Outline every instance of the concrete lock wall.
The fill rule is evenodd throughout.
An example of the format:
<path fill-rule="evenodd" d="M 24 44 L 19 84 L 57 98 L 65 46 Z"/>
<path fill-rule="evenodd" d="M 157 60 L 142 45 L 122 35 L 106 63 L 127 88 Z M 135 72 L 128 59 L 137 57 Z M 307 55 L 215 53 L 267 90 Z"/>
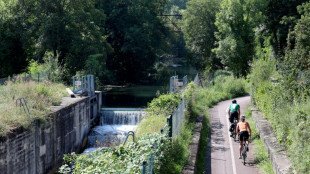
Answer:
<path fill-rule="evenodd" d="M 44 124 L 37 120 L 34 120 L 31 130 L 25 130 L 19 128 L 9 135 L 5 137 L 0 137 L 0 174 L 35 174 L 48 173 L 57 168 L 62 162 L 63 155 L 68 153 L 80 151 L 84 143 L 85 145 L 87 135 L 91 127 L 93 120 L 99 115 L 98 111 L 100 111 L 101 92 L 97 92 L 95 97 L 73 98 L 64 98 L 63 103 L 59 106 L 53 108 L 54 112 L 48 115 L 48 119 Z"/>

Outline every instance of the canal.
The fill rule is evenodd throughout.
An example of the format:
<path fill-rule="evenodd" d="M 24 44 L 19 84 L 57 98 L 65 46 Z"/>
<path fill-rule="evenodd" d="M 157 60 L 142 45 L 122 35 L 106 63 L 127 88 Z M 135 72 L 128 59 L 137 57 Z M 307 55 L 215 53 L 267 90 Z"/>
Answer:
<path fill-rule="evenodd" d="M 178 75 L 180 79 L 181 78 L 186 75 L 188 76 L 188 80 L 191 81 L 193 80 L 197 72 L 193 66 L 186 64 L 186 62 L 180 61 L 176 63 L 172 63 L 167 66 L 161 71 L 156 74 L 149 75 L 149 79 L 146 79 L 147 83 L 142 85 L 135 85 L 123 87 L 115 86 L 111 86 L 110 90 L 103 93 L 103 107 L 106 108 L 112 107 L 123 108 L 145 108 L 150 101 L 159 94 L 166 93 L 169 91 L 170 76 Z"/>

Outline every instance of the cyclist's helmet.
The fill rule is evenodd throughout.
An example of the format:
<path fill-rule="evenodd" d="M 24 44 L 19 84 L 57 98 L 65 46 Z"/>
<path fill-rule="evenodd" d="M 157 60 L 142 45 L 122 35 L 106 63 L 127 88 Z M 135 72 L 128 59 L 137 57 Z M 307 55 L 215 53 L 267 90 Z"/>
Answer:
<path fill-rule="evenodd" d="M 239 118 L 242 120 L 245 120 L 245 115 L 243 115 Z"/>
<path fill-rule="evenodd" d="M 232 103 L 237 103 L 237 101 L 235 100 L 233 100 Z"/>

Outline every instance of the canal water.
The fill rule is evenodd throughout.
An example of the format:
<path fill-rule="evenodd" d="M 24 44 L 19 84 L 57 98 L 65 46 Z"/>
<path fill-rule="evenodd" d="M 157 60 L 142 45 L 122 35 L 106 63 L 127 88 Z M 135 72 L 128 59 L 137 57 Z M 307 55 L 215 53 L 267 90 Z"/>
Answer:
<path fill-rule="evenodd" d="M 146 112 L 143 110 L 153 98 L 162 93 L 167 93 L 169 90 L 170 77 L 176 75 L 180 78 L 183 78 L 186 74 L 188 77 L 188 81 L 192 81 L 197 73 L 193 67 L 182 62 L 181 62 L 171 64 L 163 69 L 162 71 L 157 74 L 150 75 L 150 79 L 146 80 L 150 83 L 143 85 L 136 85 L 128 87 L 112 87 L 112 89 L 103 93 L 103 107 L 101 111 L 100 124 L 91 130 L 88 137 L 88 148 L 83 153 L 91 152 L 100 147 L 116 146 L 123 143 L 129 131 L 135 131 L 137 125 L 141 120 L 143 116 Z"/>
<path fill-rule="evenodd" d="M 91 152 L 95 150 L 100 147 L 104 147 L 117 146 L 123 143 L 129 131 L 135 131 L 137 124 L 141 121 L 142 117 L 146 112 L 140 108 L 102 108 L 101 111 L 100 121 L 100 125 L 94 127 L 90 132 L 88 136 L 88 140 L 87 149 L 83 152 L 86 153 Z"/>
<path fill-rule="evenodd" d="M 191 65 L 188 65 L 184 62 L 176 62 L 178 63 L 173 63 L 166 67 L 161 71 L 156 74 L 150 74 L 149 79 L 146 78 L 147 84 L 141 85 L 137 85 L 126 87 L 112 87 L 111 90 L 107 91 L 103 93 L 103 107 L 108 107 L 128 108 L 132 107 L 137 108 L 137 107 L 142 108 L 146 107 L 148 102 L 150 102 L 156 95 L 168 92 L 169 90 L 170 77 L 176 75 L 180 78 L 183 78 L 186 74 L 188 77 L 188 81 L 193 80 L 197 72 Z"/>

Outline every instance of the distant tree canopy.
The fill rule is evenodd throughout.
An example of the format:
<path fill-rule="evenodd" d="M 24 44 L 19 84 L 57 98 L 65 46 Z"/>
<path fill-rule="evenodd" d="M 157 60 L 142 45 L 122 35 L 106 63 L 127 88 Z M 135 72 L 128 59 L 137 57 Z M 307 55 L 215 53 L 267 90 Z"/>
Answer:
<path fill-rule="evenodd" d="M 21 35 L 15 26 L 14 15 L 13 11 L 16 1 L 0 1 L 0 77 L 6 77 L 10 75 L 19 73 L 27 68 L 28 63 L 26 59 L 26 53 L 24 49 L 23 50 L 23 45 L 21 39 Z"/>
<path fill-rule="evenodd" d="M 107 19 L 105 27 L 106 35 L 106 39 L 113 49 L 113 53 L 108 57 L 107 64 L 109 69 L 116 73 L 119 81 L 124 82 L 128 81 L 133 82 L 138 79 L 147 74 L 145 71 L 152 67 L 155 61 L 160 54 L 162 49 L 166 47 L 166 40 L 168 37 L 168 31 L 160 19 L 159 15 L 163 12 L 163 10 L 166 5 L 166 0 L 121 0 L 117 1 L 101 0 L 99 8 L 104 10 L 107 15 Z"/>
<path fill-rule="evenodd" d="M 286 48 L 287 43 L 286 39 L 290 29 L 294 28 L 295 23 L 296 25 L 296 20 L 300 18 L 300 14 L 297 11 L 297 6 L 301 5 L 303 2 L 307 2 L 307 0 L 296 0 L 290 1 L 269 0 L 267 8 L 265 12 L 266 18 L 265 23 L 267 27 L 267 32 L 272 35 L 272 42 L 271 42 L 277 54 L 282 55 L 284 54 L 285 46 Z"/>
<path fill-rule="evenodd" d="M 280 60 L 287 61 L 287 46 L 294 48 L 295 43 L 287 45 L 288 34 L 291 40 L 295 32 L 291 32 L 303 13 L 298 12 L 297 7 L 307 0 L 286 1 L 264 0 L 189 0 L 183 15 L 183 29 L 187 47 L 192 54 L 197 58 L 191 63 L 196 63 L 196 67 L 201 70 L 206 69 L 220 69 L 224 67 L 233 72 L 237 76 L 246 76 L 249 72 L 252 61 L 256 56 L 256 50 L 264 46 L 266 40 L 271 43 L 276 54 L 276 58 Z"/>
<path fill-rule="evenodd" d="M 220 1 L 208 0 L 192 0 L 187 3 L 187 8 L 183 15 L 183 20 L 182 29 L 186 43 L 187 47 L 192 53 L 194 57 L 191 62 L 200 70 L 204 70 L 207 67 L 213 69 L 218 69 L 221 65 L 220 61 L 212 50 L 215 48 L 215 41 L 216 43 L 215 32 L 218 31 L 216 25 L 215 27 L 216 13 L 220 7 Z"/>
<path fill-rule="evenodd" d="M 255 36 L 254 29 L 258 27 L 263 17 L 262 16 L 262 12 L 260 11 L 264 9 L 265 0 L 222 0 L 221 5 L 221 9 L 217 14 L 215 23 L 219 31 L 216 33 L 217 43 L 217 47 L 215 50 L 216 55 L 220 58 L 222 63 L 237 76 L 246 76 L 250 69 L 250 63 L 254 56 L 255 44 L 254 46 Z"/>
<path fill-rule="evenodd" d="M 310 73 L 310 4 L 309 2 L 297 7 L 298 11 L 301 16 L 301 18 L 297 20 L 295 27 L 289 33 L 287 40 L 287 46 L 285 50 L 285 54 L 282 63 L 279 67 L 280 71 L 285 79 L 284 85 L 293 89 L 291 95 L 295 97 L 299 96 L 303 93 L 303 95 L 310 96 L 310 79 L 309 81 Z"/>
<path fill-rule="evenodd" d="M 46 1 L 28 0 L 0 0 L 0 31 L 0 45 L 4 45 L 0 49 L 0 58 L 1 62 L 0 71 L 0 77 L 4 77 L 25 71 L 29 61 L 33 59 L 44 63 L 43 57 L 47 51 L 54 53 L 54 57 L 58 56 L 59 64 L 63 65 L 65 74 L 63 78 L 68 80 L 77 72 L 93 73 L 98 77 L 100 81 L 120 83 L 135 82 L 152 67 L 154 63 L 161 53 L 163 49 L 167 49 L 169 37 L 169 33 L 160 17 L 162 13 L 167 6 L 166 0 L 120 0 L 116 1 L 104 0 L 50 0 Z"/>

